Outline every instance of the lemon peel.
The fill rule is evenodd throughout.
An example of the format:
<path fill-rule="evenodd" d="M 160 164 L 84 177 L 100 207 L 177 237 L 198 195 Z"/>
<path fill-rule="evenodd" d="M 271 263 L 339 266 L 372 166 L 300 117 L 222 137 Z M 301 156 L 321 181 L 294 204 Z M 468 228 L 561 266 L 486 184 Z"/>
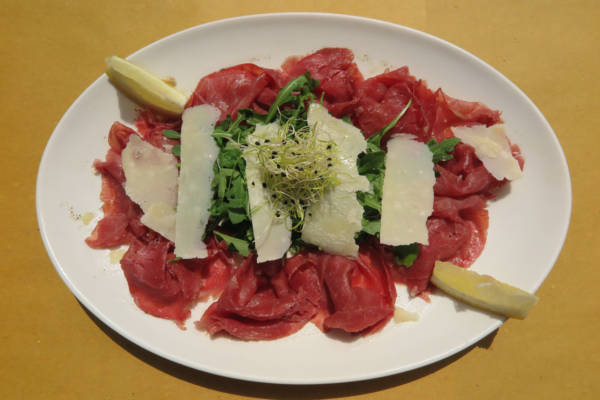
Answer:
<path fill-rule="evenodd" d="M 162 79 L 145 69 L 131 62 L 116 56 L 112 56 L 105 59 L 106 67 L 106 73 L 113 84 L 121 91 L 137 103 L 141 105 L 149 107 L 160 113 L 170 116 L 181 116 L 188 98 L 185 94 L 173 86 L 175 80 Z"/>
<path fill-rule="evenodd" d="M 448 262 L 436 261 L 431 281 L 434 285 L 446 293 L 473 306 L 502 315 L 519 319 L 524 319 L 539 299 L 536 296 L 520 289 L 500 281 L 488 275 L 483 275 Z"/>

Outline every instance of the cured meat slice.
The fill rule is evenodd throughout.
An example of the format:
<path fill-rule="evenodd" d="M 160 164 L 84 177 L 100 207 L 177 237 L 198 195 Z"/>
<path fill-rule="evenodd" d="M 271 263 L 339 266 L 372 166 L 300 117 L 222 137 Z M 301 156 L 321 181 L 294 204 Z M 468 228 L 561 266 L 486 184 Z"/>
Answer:
<path fill-rule="evenodd" d="M 379 75 L 366 80 L 359 86 L 357 94 L 357 104 L 353 117 L 355 123 L 367 137 L 373 135 L 394 119 L 412 98 L 411 105 L 405 114 L 395 127 L 389 133 L 405 133 L 412 134 L 424 141 L 430 138 L 429 131 L 435 110 L 435 101 L 433 93 L 427 88 L 424 82 L 418 80 L 410 74 L 407 66 Z"/>
<path fill-rule="evenodd" d="M 177 141 L 170 139 L 163 135 L 163 130 L 172 130 L 179 131 L 181 126 L 181 119 L 166 119 L 161 115 L 147 109 L 138 110 L 138 117 L 135 121 L 135 125 L 143 140 L 165 151 L 165 145 L 172 145 L 177 144 Z"/>
<path fill-rule="evenodd" d="M 112 176 L 108 174 L 103 173 L 102 182 L 102 188 L 100 197 L 103 202 L 103 208 L 104 215 L 86 241 L 89 246 L 95 248 L 109 248 L 129 243 L 131 237 L 140 236 L 145 235 L 148 230 L 141 224 L 140 220 L 142 213 L 138 206 L 128 198 L 120 182 Z"/>
<path fill-rule="evenodd" d="M 102 174 L 111 176 L 121 183 L 125 181 L 125 177 L 123 172 L 121 158 L 121 153 L 128 143 L 130 135 L 135 134 L 134 130 L 118 122 L 114 122 L 110 129 L 108 137 L 108 142 L 110 147 L 104 161 L 98 160 L 94 160 L 94 168 Z"/>
<path fill-rule="evenodd" d="M 377 250 L 366 246 L 361 252 L 358 259 L 352 259 L 320 253 L 302 253 L 287 260 L 284 267 L 278 262 L 256 264 L 253 257 L 246 259 L 230 281 L 218 301 L 211 305 L 197 324 L 198 328 L 205 329 L 212 335 L 223 332 L 245 340 L 269 340 L 289 335 L 297 331 L 307 322 L 311 320 L 322 330 L 340 329 L 346 332 L 368 334 L 380 329 L 393 315 L 396 293 L 394 284 L 388 269 L 384 267 Z"/>
<path fill-rule="evenodd" d="M 316 314 L 319 294 L 313 290 L 318 278 L 314 272 L 307 272 L 297 268 L 290 270 L 281 266 L 281 261 L 256 264 L 255 254 L 245 260 L 232 277 L 218 301 L 212 304 L 200 320 L 196 324 L 199 329 L 206 329 L 211 335 L 224 332 L 244 340 L 272 340 L 289 335 L 300 329 Z M 308 284 L 307 289 L 302 288 L 304 284 Z"/>
<path fill-rule="evenodd" d="M 252 108 L 260 112 L 265 112 L 274 100 L 281 85 L 285 81 L 285 77 L 279 72 L 262 68 L 248 63 L 226 68 L 208 75 L 201 79 L 187 103 L 186 108 L 203 104 L 209 104 L 221 109 L 221 121 L 230 115 L 235 119 L 239 108 Z"/>
<path fill-rule="evenodd" d="M 312 78 L 318 80 L 320 84 L 315 91 L 318 96 L 323 95 L 324 104 L 333 116 L 340 117 L 350 113 L 356 104 L 355 95 L 358 87 L 363 80 L 363 76 L 354 62 L 354 56 L 351 50 L 343 48 L 325 48 L 301 58 L 295 57 L 288 58 L 281 67 L 290 78 L 294 78 L 306 72 L 310 72 Z"/>
<path fill-rule="evenodd" d="M 435 118 L 432 125 L 432 135 L 440 141 L 446 138 L 455 136 L 447 129 L 452 126 L 456 126 L 478 124 L 483 124 L 489 126 L 502 122 L 501 116 L 499 111 L 489 109 L 488 107 L 478 102 L 472 102 L 453 98 L 447 95 L 439 88 L 435 94 L 436 107 L 435 110 Z"/>
<path fill-rule="evenodd" d="M 146 244 L 134 238 L 121 261 L 121 265 L 128 283 L 130 292 L 136 304 L 144 311 L 152 315 L 173 320 L 181 324 L 187 319 L 190 313 L 189 308 L 201 286 L 201 276 L 190 271 L 178 263 L 168 263 L 169 242 L 164 240 L 152 241 Z"/>
<path fill-rule="evenodd" d="M 121 154 L 122 151 L 127 145 L 130 135 L 135 134 L 134 130 L 118 122 L 114 122 L 110 129 L 108 137 L 108 141 L 110 148 L 119 154 Z"/>
<path fill-rule="evenodd" d="M 326 330 L 336 328 L 349 332 L 373 333 L 386 324 L 393 315 L 396 296 L 396 291 L 388 269 L 384 267 L 383 263 L 377 251 L 369 247 L 361 249 L 358 259 L 354 260 L 341 256 L 325 255 L 321 266 L 323 281 L 331 300 L 330 314 L 323 320 L 323 326 Z"/>
<path fill-rule="evenodd" d="M 199 260 L 169 261 L 175 258 L 171 251 L 171 243 L 161 238 L 145 243 L 137 239 L 133 239 L 128 250 L 121 261 L 121 265 L 128 283 L 130 292 L 136 304 L 144 311 L 152 315 L 172 320 L 180 325 L 190 316 L 190 308 L 200 299 L 205 299 L 210 295 L 217 295 L 223 288 L 230 277 L 231 264 L 223 258 L 223 249 L 217 246 L 214 240 L 209 246 L 210 254 L 208 259 Z"/>
<path fill-rule="evenodd" d="M 378 75 L 366 80 L 359 86 L 357 94 L 357 105 L 354 111 L 353 118 L 355 124 L 361 128 L 367 137 L 379 131 L 399 114 L 411 99 L 411 105 L 404 116 L 390 132 L 407 133 L 415 135 L 423 141 L 427 141 L 433 137 L 439 141 L 454 135 L 447 129 L 451 126 L 474 124 L 482 124 L 491 125 L 501 122 L 500 113 L 490 109 L 478 102 L 470 102 L 456 99 L 447 95 L 440 89 L 434 92 L 429 89 L 424 80 L 418 80 L 410 74 L 407 66 Z"/>
<path fill-rule="evenodd" d="M 439 196 L 455 197 L 456 198 L 467 196 L 474 194 L 485 194 L 488 198 L 493 196 L 491 191 L 503 185 L 507 181 L 498 181 L 487 171 L 481 162 L 476 156 L 472 147 L 461 143 L 456 145 L 453 155 L 453 159 L 437 165 L 435 167 L 439 175 L 434 186 L 434 193 Z"/>

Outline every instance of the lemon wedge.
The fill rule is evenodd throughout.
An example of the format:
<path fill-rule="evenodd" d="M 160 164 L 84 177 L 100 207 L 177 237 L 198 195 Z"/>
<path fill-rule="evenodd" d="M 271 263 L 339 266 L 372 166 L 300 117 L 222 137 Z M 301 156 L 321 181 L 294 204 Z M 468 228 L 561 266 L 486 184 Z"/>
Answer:
<path fill-rule="evenodd" d="M 177 116 L 182 114 L 185 105 L 187 101 L 187 96 L 172 85 L 173 81 L 166 81 L 143 68 L 135 64 L 116 56 L 112 56 L 105 59 L 106 65 L 106 73 L 113 84 L 121 91 L 133 100 L 141 105 L 149 107 L 161 113 L 171 116 Z"/>
<path fill-rule="evenodd" d="M 449 295 L 476 307 L 509 317 L 524 319 L 538 300 L 536 296 L 520 289 L 499 281 L 488 275 L 483 275 L 447 262 L 436 261 L 431 282 Z"/>

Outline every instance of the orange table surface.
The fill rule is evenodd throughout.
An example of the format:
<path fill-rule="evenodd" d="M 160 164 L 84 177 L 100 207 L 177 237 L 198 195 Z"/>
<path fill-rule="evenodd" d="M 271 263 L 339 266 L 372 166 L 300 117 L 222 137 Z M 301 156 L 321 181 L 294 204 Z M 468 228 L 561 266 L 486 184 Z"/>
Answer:
<path fill-rule="evenodd" d="M 399 398 L 444 399 L 567 399 L 600 398 L 600 347 L 597 337 L 600 327 L 600 305 L 598 293 L 600 246 L 598 239 L 600 218 L 598 129 L 600 125 L 600 7 L 596 1 L 392 1 L 289 1 L 243 0 L 197 1 L 171 0 L 148 2 L 115 0 L 93 1 L 1 0 L 0 5 L 0 78 L 3 131 L 0 208 L 2 224 L 0 241 L 5 257 L 0 278 L 1 302 L 3 306 L 0 339 L 0 399 L 39 399 L 284 398 L 345 398 L 394 399 Z M 281 11 L 316 11 L 360 15 L 404 25 L 441 37 L 479 56 L 514 82 L 534 101 L 552 125 L 567 155 L 573 186 L 573 212 L 567 241 L 552 272 L 537 293 L 541 300 L 525 321 L 510 320 L 478 344 L 450 358 L 415 371 L 374 380 L 334 385 L 292 386 L 251 383 L 211 375 L 174 364 L 129 343 L 86 312 L 59 278 L 43 247 L 35 215 L 35 186 L 37 169 L 44 147 L 59 119 L 78 95 L 104 71 L 104 56 L 115 54 L 124 56 L 160 38 L 195 25 L 234 16 Z"/>

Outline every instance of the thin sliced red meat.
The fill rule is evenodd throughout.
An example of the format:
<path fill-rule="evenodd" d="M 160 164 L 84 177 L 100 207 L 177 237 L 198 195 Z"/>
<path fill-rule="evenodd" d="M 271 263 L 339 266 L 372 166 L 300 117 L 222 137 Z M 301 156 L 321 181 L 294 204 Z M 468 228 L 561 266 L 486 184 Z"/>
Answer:
<path fill-rule="evenodd" d="M 301 58 L 291 57 L 286 60 L 282 66 L 283 70 L 290 78 L 294 78 L 306 72 L 310 72 L 312 78 L 321 82 L 315 91 L 318 96 L 324 94 L 324 104 L 332 115 L 339 117 L 349 114 L 356 104 L 355 95 L 358 87 L 363 80 L 363 76 L 354 62 L 354 55 L 351 50 L 343 48 L 325 48 Z"/>
<path fill-rule="evenodd" d="M 448 128 L 452 126 L 456 126 L 478 124 L 484 124 L 488 126 L 502 122 L 501 116 L 499 111 L 489 109 L 488 107 L 478 102 L 472 102 L 453 98 L 447 95 L 440 89 L 435 92 L 436 106 L 436 112 L 431 134 L 439 141 L 454 136 Z"/>
<path fill-rule="evenodd" d="M 190 316 L 190 309 L 198 300 L 203 299 L 210 295 L 218 295 L 224 288 L 231 275 L 231 267 L 230 260 L 222 248 L 213 240 L 207 245 L 209 256 L 205 259 L 199 259 L 176 261 L 168 261 L 174 259 L 175 255 L 171 251 L 171 245 L 166 239 L 158 238 L 145 243 L 136 239 L 132 240 L 129 248 L 121 261 L 121 265 L 128 283 L 130 291 L 137 305 L 144 311 L 152 315 L 172 320 L 180 325 Z"/>
<path fill-rule="evenodd" d="M 110 176 L 120 183 L 125 183 L 125 177 L 124 172 L 122 166 L 122 162 L 121 153 L 111 148 L 107 152 L 106 156 L 104 161 L 99 160 L 95 160 L 93 164 L 94 168 L 104 176 L 106 175 Z"/>
<path fill-rule="evenodd" d="M 173 145 L 178 143 L 178 142 L 163 135 L 163 130 L 171 130 L 180 131 L 181 125 L 181 119 L 169 119 L 148 109 L 141 110 L 138 110 L 138 117 L 135 121 L 135 125 L 140 134 L 141 138 L 151 144 L 165 151 L 165 145 Z"/>
<path fill-rule="evenodd" d="M 475 154 L 473 147 L 462 143 L 456 145 L 453 155 L 453 159 L 436 165 L 435 168 L 439 175 L 436 179 L 434 189 L 434 193 L 439 196 L 444 196 L 458 198 L 475 194 L 482 194 L 489 198 L 493 197 L 492 190 L 496 189 L 508 181 L 500 181 L 494 178 L 484 166 Z"/>
<path fill-rule="evenodd" d="M 110 147 L 107 153 L 104 161 L 99 160 L 95 160 L 93 164 L 95 169 L 103 175 L 107 175 L 111 176 L 121 183 L 125 182 L 125 178 L 122 166 L 121 153 L 128 143 L 130 135 L 135 134 L 134 130 L 118 122 L 114 122 L 110 129 L 108 136 L 108 142 Z"/>
<path fill-rule="evenodd" d="M 354 122 L 364 133 L 368 137 L 379 131 L 396 117 L 411 99 L 411 105 L 404 116 L 390 132 L 405 133 L 416 135 L 421 141 L 427 141 L 433 137 L 439 141 L 453 136 L 448 127 L 478 123 L 492 125 L 501 122 L 500 113 L 490 109 L 478 102 L 470 102 L 456 99 L 447 95 L 440 89 L 434 92 L 429 89 L 424 80 L 418 80 L 410 74 L 407 66 L 378 75 L 364 81 L 358 88 L 357 97 L 358 104 L 353 115 Z"/>
<path fill-rule="evenodd" d="M 95 248 L 110 248 L 129 243 L 132 237 L 138 237 L 146 235 L 148 231 L 139 221 L 142 214 L 141 209 L 129 199 L 119 181 L 112 176 L 103 173 L 102 182 L 102 188 L 100 197 L 103 202 L 103 208 L 104 215 L 86 241 L 89 246 Z"/>
<path fill-rule="evenodd" d="M 258 111 L 264 112 L 273 101 L 285 78 L 280 72 L 266 69 L 248 63 L 226 68 L 208 75 L 201 79 L 185 107 L 190 107 L 202 104 L 209 104 L 221 109 L 220 121 L 230 115 L 235 119 L 238 108 L 253 108 Z"/>
<path fill-rule="evenodd" d="M 129 140 L 129 135 L 135 134 L 134 130 L 118 122 L 114 122 L 110 129 L 108 137 L 108 141 L 110 148 L 119 154 L 121 154 L 122 150 L 126 147 Z"/>
<path fill-rule="evenodd" d="M 362 247 L 358 260 L 353 260 L 346 257 L 330 255 L 325 255 L 321 266 L 322 270 L 323 281 L 331 300 L 331 308 L 330 315 L 325 318 L 323 324 L 325 329 L 337 328 L 349 332 L 373 333 L 385 325 L 393 315 L 396 292 L 389 271 L 385 268 L 378 252 L 370 247 Z"/>
<path fill-rule="evenodd" d="M 256 264 L 254 255 L 247 258 L 235 273 L 217 302 L 210 306 L 201 319 L 196 324 L 199 329 L 206 329 L 211 335 L 224 332 L 244 340 L 270 340 L 290 335 L 298 330 L 316 314 L 318 299 L 310 298 L 311 292 L 296 286 L 303 278 L 290 279 L 286 269 L 282 267 L 281 262 L 272 263 Z"/>
<path fill-rule="evenodd" d="M 181 324 L 190 316 L 189 308 L 196 298 L 196 293 L 201 289 L 201 276 L 177 263 L 167 263 L 169 251 L 169 242 L 165 240 L 158 240 L 147 243 L 134 239 L 121 261 L 121 265 L 128 283 L 130 292 L 139 308 L 152 315 L 172 320 Z"/>
<path fill-rule="evenodd" d="M 373 135 L 393 120 L 412 99 L 412 103 L 406 113 L 398 123 L 389 133 L 406 133 L 413 134 L 425 141 L 430 138 L 429 129 L 434 111 L 435 103 L 433 95 L 424 82 L 418 80 L 410 74 L 407 66 L 392 71 L 384 73 L 366 80 L 359 86 L 357 94 L 358 103 L 353 114 L 353 119 L 356 125 L 362 130 L 366 137 Z"/>
<path fill-rule="evenodd" d="M 255 264 L 253 258 L 247 259 L 236 272 L 218 301 L 207 310 L 197 326 L 213 334 L 224 332 L 245 340 L 270 340 L 288 335 L 299 329 L 311 319 L 323 330 L 338 329 L 353 333 L 371 333 L 381 328 L 393 315 L 396 293 L 391 275 L 380 259 L 377 250 L 365 246 L 357 259 L 318 253 L 301 253 L 287 260 L 284 267 L 278 262 Z"/>
<path fill-rule="evenodd" d="M 129 232 L 127 231 L 128 223 L 128 217 L 125 215 L 106 215 L 97 224 L 95 228 L 88 238 L 86 238 L 86 242 L 90 247 L 102 249 L 116 247 L 125 244 L 129 242 Z"/>

